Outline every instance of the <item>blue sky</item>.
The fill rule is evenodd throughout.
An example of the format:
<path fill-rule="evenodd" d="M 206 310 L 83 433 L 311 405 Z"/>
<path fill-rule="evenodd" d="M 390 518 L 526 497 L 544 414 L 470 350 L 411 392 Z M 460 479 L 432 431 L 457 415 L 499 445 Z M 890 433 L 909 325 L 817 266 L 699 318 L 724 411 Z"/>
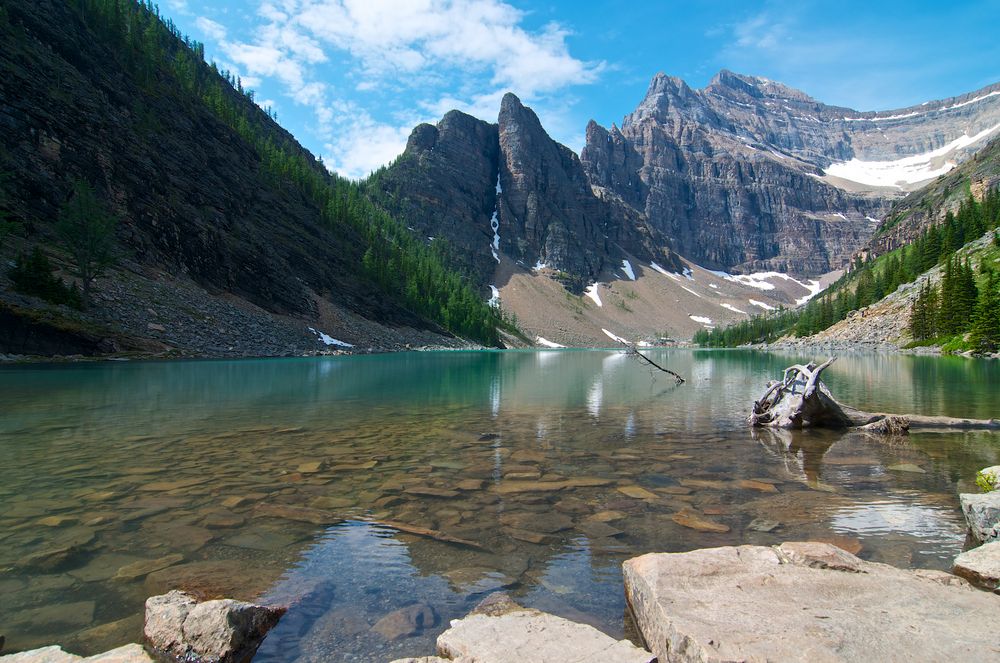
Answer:
<path fill-rule="evenodd" d="M 188 35 L 205 43 L 207 57 L 241 75 L 260 103 L 274 107 L 282 124 L 335 171 L 357 178 L 400 153 L 413 126 L 456 108 L 495 122 L 501 95 L 511 90 L 536 110 L 551 136 L 579 151 L 587 121 L 592 118 L 606 126 L 619 121 L 641 101 L 651 77 L 658 72 L 681 77 L 694 87 L 703 87 L 720 68 L 766 77 L 799 88 L 822 102 L 864 110 L 883 110 L 961 94 L 1000 81 L 1000 0 L 957 2 L 812 2 L 740 2 L 725 0 L 675 2 L 468 0 L 163 0 L 162 10 Z"/>

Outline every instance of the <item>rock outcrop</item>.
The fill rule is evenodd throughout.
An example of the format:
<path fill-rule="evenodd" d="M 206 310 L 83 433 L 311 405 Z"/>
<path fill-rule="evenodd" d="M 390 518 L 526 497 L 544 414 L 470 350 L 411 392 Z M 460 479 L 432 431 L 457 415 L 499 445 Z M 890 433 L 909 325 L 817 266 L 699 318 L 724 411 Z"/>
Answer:
<path fill-rule="evenodd" d="M 464 618 L 452 621 L 450 628 L 437 638 L 438 657 L 400 659 L 393 663 L 435 663 L 453 661 L 460 663 L 508 663 L 515 660 L 521 663 L 651 663 L 655 660 L 651 653 L 640 648 L 626 640 L 617 640 L 588 625 L 578 623 L 533 609 L 523 608 L 501 592 L 489 596 Z"/>
<path fill-rule="evenodd" d="M 154 659 L 138 644 L 129 644 L 103 653 L 88 657 L 83 657 L 66 652 L 61 647 L 54 645 L 9 655 L 0 656 L 0 660 L 4 663 L 153 663 Z"/>
<path fill-rule="evenodd" d="M 144 637 L 151 648 L 163 656 L 182 661 L 194 660 L 218 663 L 242 663 L 251 659 L 265 636 L 285 612 L 284 608 L 268 607 L 231 599 L 212 600 L 199 603 L 194 597 L 183 592 L 175 590 L 163 595 L 150 597 L 146 602 Z"/>
<path fill-rule="evenodd" d="M 959 495 L 962 510 L 973 538 L 976 542 L 983 543 L 995 541 L 1000 541 L 1000 491 L 993 491 L 989 493 L 979 494 L 971 493 Z"/>
<path fill-rule="evenodd" d="M 996 658 L 995 617 L 1000 606 L 1000 597 L 973 589 L 950 574 L 932 571 L 909 571 L 862 560 L 828 543 L 798 542 L 773 547 L 755 546 L 724 547 L 681 553 L 648 554 L 628 560 L 623 564 L 627 600 L 646 643 L 661 662 L 759 660 L 823 662 L 873 660 L 972 660 Z"/>
<path fill-rule="evenodd" d="M 999 84 L 964 96 L 897 111 L 866 113 L 821 104 L 799 91 L 765 79 L 722 71 L 702 90 L 693 90 L 682 80 L 660 74 L 654 78 L 642 103 L 617 127 L 606 130 L 591 122 L 581 159 L 593 184 L 609 189 L 646 214 L 651 224 L 670 238 L 677 252 L 709 268 L 743 271 L 780 270 L 809 276 L 843 266 L 853 253 L 865 245 L 891 201 L 971 155 L 1000 125 L 1000 97 L 989 94 L 1000 88 Z M 892 163 L 904 158 L 921 160 L 926 157 L 926 173 L 897 180 Z"/>
<path fill-rule="evenodd" d="M 644 216 L 609 190 L 593 189 L 577 154 L 551 139 L 532 110 L 524 106 L 514 94 L 506 94 L 501 103 L 497 124 L 487 123 L 457 111 L 450 112 L 435 126 L 424 124 L 413 129 L 404 154 L 386 170 L 375 175 L 368 186 L 385 206 L 407 219 L 412 229 L 430 242 L 446 240 L 451 248 L 445 250 L 481 288 L 494 282 L 494 273 L 504 255 L 527 269 L 545 266 L 571 289 L 580 293 L 585 285 L 622 268 L 622 261 L 630 257 L 680 273 L 684 269 L 663 235 L 650 227 Z"/>
<path fill-rule="evenodd" d="M 953 565 L 953 572 L 975 584 L 996 592 L 1000 593 L 1000 541 L 995 540 L 964 552 L 957 556 Z"/>

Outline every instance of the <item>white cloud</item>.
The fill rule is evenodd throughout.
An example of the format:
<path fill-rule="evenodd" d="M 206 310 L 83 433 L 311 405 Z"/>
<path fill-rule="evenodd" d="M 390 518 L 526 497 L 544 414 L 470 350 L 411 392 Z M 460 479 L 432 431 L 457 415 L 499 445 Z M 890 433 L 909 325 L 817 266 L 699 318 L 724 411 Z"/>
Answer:
<path fill-rule="evenodd" d="M 256 12 L 263 24 L 254 26 L 252 40 L 227 40 L 223 27 L 208 19 L 199 19 L 198 26 L 205 34 L 217 35 L 220 50 L 239 73 L 256 81 L 273 78 L 296 104 L 310 109 L 316 119 L 310 129 L 323 144 L 330 167 L 349 177 L 361 177 L 400 153 L 413 126 L 422 121 L 434 121 L 453 107 L 489 121 L 496 121 L 501 96 L 511 89 L 527 103 L 544 105 L 553 93 L 560 92 L 560 102 L 548 104 L 554 117 L 566 112 L 564 88 L 595 81 L 605 65 L 578 60 L 569 53 L 566 29 L 554 22 L 535 31 L 524 27 L 525 12 L 499 0 L 262 0 Z M 341 75 L 347 69 L 348 89 L 323 74 L 332 55 Z M 361 92 L 371 101 L 371 113 L 361 108 L 344 95 Z"/>
<path fill-rule="evenodd" d="M 515 89 L 525 96 L 570 85 L 592 82 L 600 72 L 602 64 L 585 62 L 571 56 L 566 43 L 567 31 L 554 22 L 535 34 L 520 27 L 525 13 L 499 0 L 385 0 L 378 2 L 367 0 L 305 0 L 298 11 L 288 17 L 286 23 L 326 44 L 348 52 L 360 61 L 367 76 L 376 77 L 411 72 L 442 66 L 489 72 L 493 86 Z"/>
<path fill-rule="evenodd" d="M 213 20 L 203 16 L 198 16 L 195 21 L 195 27 L 207 37 L 216 41 L 221 41 L 226 39 L 227 33 L 225 26 Z"/>
<path fill-rule="evenodd" d="M 338 138 L 325 146 L 327 154 L 324 158 L 329 167 L 344 176 L 355 179 L 364 177 L 377 168 L 389 162 L 402 152 L 413 125 L 394 126 L 376 121 L 366 113 L 362 112 L 356 116 L 342 116 L 344 119 L 337 123 Z"/>
<path fill-rule="evenodd" d="M 179 14 L 186 15 L 190 15 L 191 12 L 187 0 L 167 0 L 167 6 L 173 11 Z"/>

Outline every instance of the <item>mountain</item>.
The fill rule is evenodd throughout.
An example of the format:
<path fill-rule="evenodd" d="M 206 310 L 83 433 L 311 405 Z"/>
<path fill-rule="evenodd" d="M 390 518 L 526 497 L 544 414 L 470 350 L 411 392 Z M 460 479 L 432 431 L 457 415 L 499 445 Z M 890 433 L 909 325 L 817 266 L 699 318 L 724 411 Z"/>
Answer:
<path fill-rule="evenodd" d="M 1000 186 L 1000 136 L 992 140 L 968 160 L 922 188 L 911 193 L 894 204 L 885 216 L 866 248 L 866 252 L 875 255 L 880 255 L 913 242 L 931 225 L 942 223 L 948 212 L 956 213 L 962 203 L 970 197 L 981 200 L 985 193 Z"/>
<path fill-rule="evenodd" d="M 204 62 L 202 46 L 183 37 L 150 6 L 130 0 L 43 0 L 27 3 L 0 1 L 0 168 L 4 187 L 0 212 L 21 224 L 23 236 L 4 241 L 4 264 L 37 245 L 65 273 L 69 260 L 56 241 L 55 222 L 76 181 L 90 184 L 107 210 L 121 220 L 115 232 L 122 257 L 119 267 L 99 282 L 93 306 L 80 313 L 16 294 L 0 269 L 0 352 L 51 352 L 63 347 L 85 353 L 132 349 L 193 354 L 293 354 L 355 344 L 397 348 L 409 343 L 454 343 L 448 330 L 491 342 L 495 313 L 401 225 L 368 201 L 358 186 L 336 178 L 256 104 L 237 79 Z"/>
<path fill-rule="evenodd" d="M 593 184 L 612 192 L 646 216 L 650 225 L 668 237 L 677 252 L 709 268 L 748 272 L 768 269 L 811 276 L 844 266 L 851 256 L 865 245 L 892 201 L 947 171 L 970 156 L 1000 129 L 1000 83 L 959 97 L 894 111 L 862 112 L 826 105 L 777 82 L 722 70 L 703 90 L 692 89 L 682 80 L 660 74 L 654 78 L 642 103 L 610 131 L 591 122 L 581 160 Z"/>
<path fill-rule="evenodd" d="M 579 295 L 586 285 L 621 268 L 630 257 L 680 272 L 683 267 L 664 236 L 649 226 L 642 214 L 621 202 L 613 193 L 595 194 L 577 154 L 548 137 L 535 113 L 510 92 L 502 98 L 497 124 L 488 123 L 456 111 L 449 112 L 437 125 L 421 124 L 413 130 L 403 154 L 389 167 L 375 174 L 367 186 L 373 195 L 429 241 L 448 241 L 458 264 L 480 288 L 495 283 L 494 272 L 505 257 L 525 269 L 545 270 Z"/>

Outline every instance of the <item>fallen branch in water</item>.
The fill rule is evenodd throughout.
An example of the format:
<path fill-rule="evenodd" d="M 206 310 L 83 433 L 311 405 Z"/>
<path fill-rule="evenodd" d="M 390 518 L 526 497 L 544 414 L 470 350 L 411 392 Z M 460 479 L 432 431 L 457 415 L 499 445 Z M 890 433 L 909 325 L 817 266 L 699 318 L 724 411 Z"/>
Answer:
<path fill-rule="evenodd" d="M 675 372 L 671 370 L 661 366 L 648 357 L 642 354 L 639 350 L 637 346 L 620 338 L 614 337 L 619 343 L 625 346 L 625 352 L 626 356 L 636 357 L 657 369 L 672 376 L 678 385 L 683 384 L 686 380 Z"/>
<path fill-rule="evenodd" d="M 794 365 L 785 369 L 782 380 L 770 382 L 763 396 L 755 402 L 748 420 L 751 425 L 791 429 L 814 427 L 839 428 L 855 428 L 877 434 L 904 434 L 911 428 L 934 429 L 1000 429 L 1000 420 L 993 419 L 986 420 L 907 414 L 870 413 L 838 403 L 820 379 L 820 374 L 835 361 L 834 357 L 821 364 Z"/>

